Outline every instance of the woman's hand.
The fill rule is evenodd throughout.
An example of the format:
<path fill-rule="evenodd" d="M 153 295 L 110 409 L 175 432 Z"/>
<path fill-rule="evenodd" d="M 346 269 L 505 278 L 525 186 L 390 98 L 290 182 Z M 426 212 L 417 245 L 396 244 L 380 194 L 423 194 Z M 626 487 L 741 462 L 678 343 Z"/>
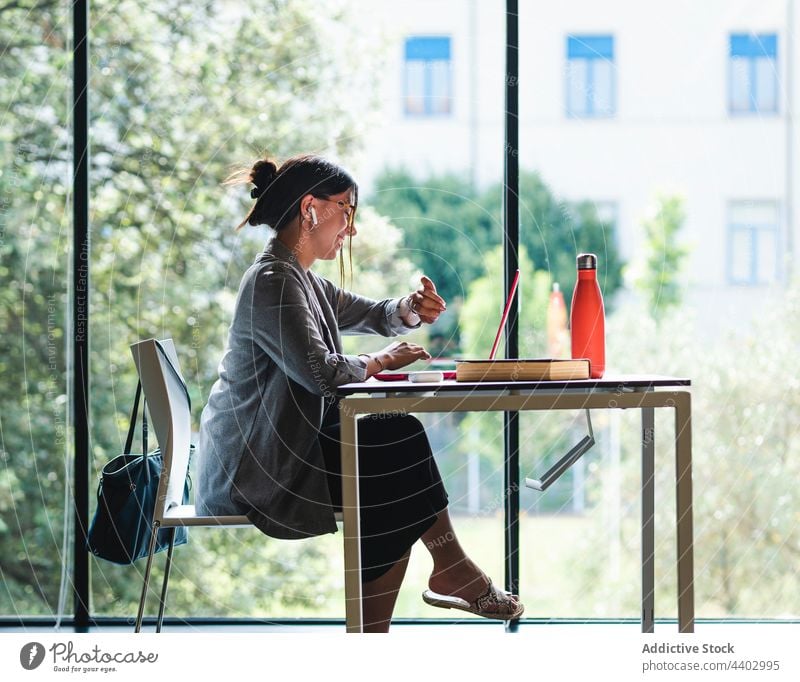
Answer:
<path fill-rule="evenodd" d="M 446 310 L 446 303 L 438 294 L 435 286 L 431 279 L 423 275 L 421 278 L 421 285 L 419 289 L 411 294 L 407 297 L 411 311 L 417 314 L 424 323 L 433 324 L 438 318 L 440 314 Z"/>
<path fill-rule="evenodd" d="M 391 344 L 376 354 L 384 368 L 388 370 L 395 370 L 406 366 L 420 359 L 431 359 L 430 354 L 420 345 L 403 341 L 399 341 Z"/>

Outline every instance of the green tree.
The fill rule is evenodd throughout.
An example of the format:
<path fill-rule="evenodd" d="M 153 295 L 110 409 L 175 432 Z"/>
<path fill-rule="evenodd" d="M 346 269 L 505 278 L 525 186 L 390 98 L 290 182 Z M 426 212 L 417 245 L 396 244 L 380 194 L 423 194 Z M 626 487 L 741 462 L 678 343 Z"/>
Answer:
<path fill-rule="evenodd" d="M 494 341 L 505 303 L 505 294 L 497 284 L 503 282 L 503 248 L 497 245 L 487 253 L 485 274 L 470 283 L 467 299 L 460 310 L 459 324 L 462 335 L 462 346 L 465 356 L 477 358 L 488 357 Z M 547 306 L 551 284 L 549 273 L 543 270 L 535 270 L 524 246 L 519 253 L 520 283 L 518 292 L 520 357 L 533 357 L 545 355 L 544 343 Z M 497 357 L 502 357 L 505 341 L 503 337 L 497 351 Z"/>
<path fill-rule="evenodd" d="M 0 252 L 0 401 L 0 579 L 0 614 L 51 613 L 57 601 L 64 492 L 64 461 L 67 433 L 66 385 L 63 346 L 67 242 L 63 234 L 68 224 L 66 183 L 69 169 L 64 163 L 67 81 L 59 76 L 70 64 L 64 27 L 70 8 L 62 2 L 22 1 L 0 5 Z"/>
<path fill-rule="evenodd" d="M 248 208 L 247 191 L 225 191 L 219 184 L 233 165 L 251 161 L 265 149 L 279 157 L 313 149 L 345 159 L 354 151 L 373 102 L 367 84 L 380 66 L 380 51 L 358 30 L 342 38 L 341 25 L 352 25 L 352 9 L 333 7 L 322 16 L 311 0 L 271 0 L 248 9 L 225 1 L 192 6 L 169 0 L 156 5 L 98 0 L 92 4 L 90 109 L 92 116 L 91 446 L 95 477 L 101 465 L 121 450 L 136 379 L 128 344 L 147 336 L 174 337 L 193 400 L 195 426 L 215 376 L 239 279 L 268 235 L 264 229 L 233 230 Z M 3 235 L 0 274 L 0 358 L 4 380 L 0 393 L 3 465 L 0 473 L 0 565 L 4 588 L 0 593 L 0 613 L 53 613 L 60 576 L 67 410 L 64 324 L 68 286 L 70 148 L 68 130 L 70 5 L 24 0 L 0 6 L 0 140 Z M 336 586 L 326 555 L 312 543 L 272 543 L 258 533 L 197 533 L 178 557 L 182 573 L 172 593 L 172 604 L 183 612 L 268 614 L 282 604 L 313 612 Z M 131 614 L 138 594 L 139 570 L 93 562 L 96 610 L 105 614 Z M 204 546 L 231 561 L 230 566 L 215 566 Z M 248 581 L 230 580 L 229 569 L 248 575 Z M 367 48 L 376 57 L 366 67 L 361 57 Z M 308 35 L 317 36 L 314 49 L 309 49 Z M 331 93 L 349 92 L 346 100 Z"/>
<path fill-rule="evenodd" d="M 638 265 L 634 265 L 634 285 L 645 297 L 649 309 L 654 319 L 661 319 L 666 311 L 679 305 L 682 297 L 682 285 L 681 280 L 689 250 L 678 238 L 685 219 L 684 201 L 681 197 L 659 195 L 649 210 L 648 214 L 642 222 L 645 240 L 642 260 Z"/>
<path fill-rule="evenodd" d="M 613 310 L 613 294 L 622 286 L 622 263 L 617 247 L 612 225 L 599 220 L 594 203 L 587 201 L 572 203 L 558 199 L 537 172 L 523 171 L 520 175 L 520 242 L 526 249 L 537 269 L 547 271 L 552 281 L 557 282 L 565 293 L 565 299 L 568 309 L 571 303 L 571 295 L 576 279 L 576 265 L 575 258 L 578 253 L 591 252 L 598 256 L 598 280 L 603 291 L 608 310 Z M 500 188 L 486 193 L 487 205 L 495 215 L 501 216 Z"/>
<path fill-rule="evenodd" d="M 376 189 L 370 200 L 379 212 L 388 217 L 401 228 L 406 248 L 412 261 L 432 278 L 447 300 L 465 299 L 470 283 L 483 274 L 488 251 L 502 241 L 502 186 L 498 183 L 476 193 L 465 179 L 454 175 L 437 176 L 423 179 L 415 178 L 406 170 L 386 170 L 376 182 Z M 592 203 L 586 202 L 570 205 L 557 199 L 536 172 L 522 172 L 520 179 L 520 245 L 526 249 L 536 268 L 549 272 L 552 281 L 559 282 L 563 291 L 571 293 L 576 277 L 575 255 L 580 252 L 595 252 L 599 259 L 599 280 L 611 309 L 613 293 L 622 285 L 621 264 L 611 226 L 600 221 Z"/>
<path fill-rule="evenodd" d="M 402 232 L 404 254 L 436 283 L 438 292 L 448 301 L 465 298 L 469 284 L 483 273 L 486 250 L 499 242 L 502 226 L 497 221 L 497 216 L 488 211 L 466 180 L 458 175 L 446 175 L 422 179 L 413 177 L 408 170 L 386 170 L 377 180 L 375 192 L 368 200 L 380 214 L 388 217 Z"/>

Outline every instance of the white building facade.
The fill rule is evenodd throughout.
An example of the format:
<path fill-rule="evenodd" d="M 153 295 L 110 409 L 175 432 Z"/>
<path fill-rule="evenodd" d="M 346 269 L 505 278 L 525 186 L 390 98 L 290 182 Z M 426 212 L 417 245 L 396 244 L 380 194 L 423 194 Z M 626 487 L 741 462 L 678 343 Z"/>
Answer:
<path fill-rule="evenodd" d="M 596 202 L 601 213 L 613 220 L 621 253 L 626 262 L 638 257 L 642 238 L 641 222 L 658 192 L 683 196 L 687 216 L 681 238 L 691 249 L 687 300 L 710 325 L 727 327 L 732 315 L 739 321 L 763 305 L 765 297 L 784 288 L 793 274 L 792 257 L 798 246 L 800 135 L 792 117 L 800 86 L 796 41 L 800 26 L 793 0 L 674 0 L 668 3 L 645 3 L 632 0 L 566 0 L 557 4 L 521 0 L 519 14 L 520 46 L 520 167 L 538 171 L 560 200 Z M 401 6 L 382 0 L 370 3 L 366 18 L 384 31 L 392 52 L 381 87 L 382 117 L 368 140 L 369 159 L 358 169 L 366 187 L 384 167 L 404 166 L 420 177 L 447 171 L 462 173 L 480 187 L 503 178 L 505 3 L 499 0 L 409 0 Z"/>

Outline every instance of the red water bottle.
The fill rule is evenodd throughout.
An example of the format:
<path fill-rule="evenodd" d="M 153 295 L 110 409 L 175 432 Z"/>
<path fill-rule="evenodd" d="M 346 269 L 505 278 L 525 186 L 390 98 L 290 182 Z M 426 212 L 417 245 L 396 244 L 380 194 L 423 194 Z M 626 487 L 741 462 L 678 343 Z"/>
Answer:
<path fill-rule="evenodd" d="M 590 374 L 592 378 L 601 378 L 605 370 L 605 326 L 604 305 L 601 291 L 598 284 L 596 275 L 597 259 L 594 254 L 578 254 L 577 259 L 577 279 L 573 293 L 570 316 L 572 358 L 586 358 L 590 360 Z"/>

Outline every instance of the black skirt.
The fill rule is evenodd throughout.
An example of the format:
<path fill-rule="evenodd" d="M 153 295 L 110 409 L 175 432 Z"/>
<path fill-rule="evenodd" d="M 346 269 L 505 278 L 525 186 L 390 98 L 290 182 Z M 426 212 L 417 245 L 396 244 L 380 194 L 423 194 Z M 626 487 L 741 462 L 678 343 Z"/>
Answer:
<path fill-rule="evenodd" d="M 358 420 L 360 517 L 361 531 L 362 583 L 372 581 L 384 574 L 399 560 L 435 521 L 438 513 L 446 508 L 448 499 L 423 426 L 419 420 L 409 415 L 367 415 Z M 337 402 L 328 403 L 319 437 L 328 477 L 328 484 L 333 505 L 338 512 L 342 508 L 342 496 L 339 411 Z"/>

